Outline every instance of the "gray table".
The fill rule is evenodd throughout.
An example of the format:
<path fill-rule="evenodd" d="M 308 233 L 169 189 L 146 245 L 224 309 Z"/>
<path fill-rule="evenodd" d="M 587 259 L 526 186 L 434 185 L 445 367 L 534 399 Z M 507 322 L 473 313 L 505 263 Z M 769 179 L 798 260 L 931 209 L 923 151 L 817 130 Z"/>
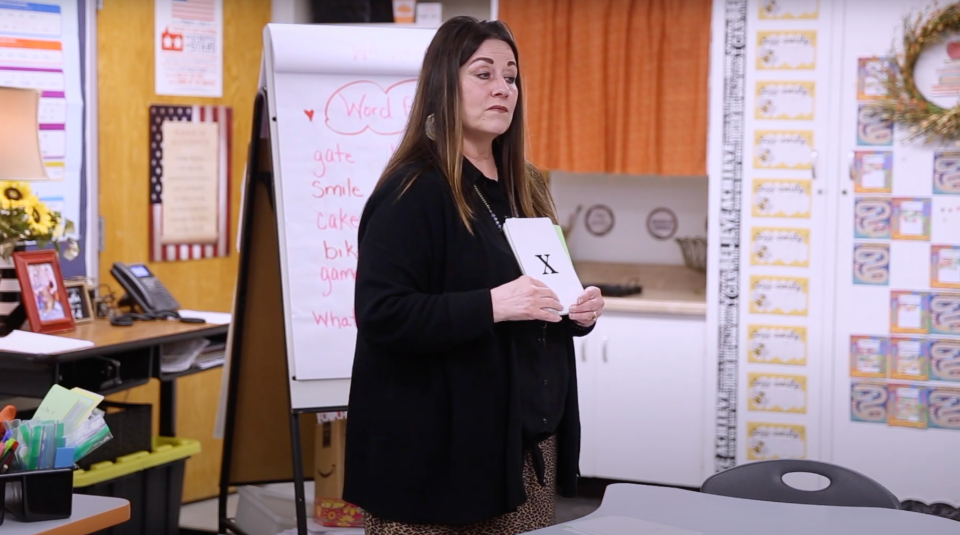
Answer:
<path fill-rule="evenodd" d="M 6 513 L 5 520 L 0 527 L 0 534 L 5 535 L 85 535 L 109 528 L 126 522 L 130 517 L 130 505 L 128 501 L 121 498 L 93 496 L 74 494 L 71 517 L 67 519 L 41 522 L 21 523 L 10 513 Z"/>
<path fill-rule="evenodd" d="M 698 533 L 705 535 L 853 535 L 859 534 L 880 535 L 960 535 L 960 522 L 919 513 L 886 509 L 799 505 L 730 498 L 671 488 L 629 484 L 615 484 L 607 487 L 601 506 L 596 512 L 581 519 L 529 533 L 541 535 L 691 535 Z M 656 524 L 672 527 L 676 530 L 657 529 Z"/>

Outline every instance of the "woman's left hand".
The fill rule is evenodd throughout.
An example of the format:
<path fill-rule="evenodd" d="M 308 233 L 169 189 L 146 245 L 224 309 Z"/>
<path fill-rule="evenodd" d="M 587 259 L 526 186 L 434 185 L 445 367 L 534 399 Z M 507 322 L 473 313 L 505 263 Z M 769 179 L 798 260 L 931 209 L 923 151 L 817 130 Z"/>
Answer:
<path fill-rule="evenodd" d="M 599 288 L 592 286 L 585 289 L 584 293 L 578 298 L 577 304 L 569 306 L 569 318 L 581 326 L 586 327 L 592 326 L 597 320 L 602 313 L 604 306 L 604 301 Z"/>

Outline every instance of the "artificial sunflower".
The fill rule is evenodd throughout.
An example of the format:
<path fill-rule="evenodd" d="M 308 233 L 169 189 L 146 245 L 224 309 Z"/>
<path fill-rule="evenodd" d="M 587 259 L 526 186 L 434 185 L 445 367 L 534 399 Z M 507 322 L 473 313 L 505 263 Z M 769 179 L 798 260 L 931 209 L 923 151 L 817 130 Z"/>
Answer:
<path fill-rule="evenodd" d="M 35 236 L 45 236 L 49 234 L 55 223 L 48 207 L 43 202 L 37 202 L 27 209 L 28 222 L 31 232 Z"/>
<path fill-rule="evenodd" d="M 30 190 L 29 185 L 23 182 L 5 182 L 0 182 L 0 208 L 9 210 L 29 206 L 32 202 L 31 198 L 35 197 Z"/>

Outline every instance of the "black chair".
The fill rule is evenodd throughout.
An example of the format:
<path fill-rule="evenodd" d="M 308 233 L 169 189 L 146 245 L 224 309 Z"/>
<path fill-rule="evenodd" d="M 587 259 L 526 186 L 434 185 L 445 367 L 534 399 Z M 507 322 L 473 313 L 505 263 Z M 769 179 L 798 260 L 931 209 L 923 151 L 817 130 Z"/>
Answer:
<path fill-rule="evenodd" d="M 783 459 L 755 462 L 741 465 L 713 475 L 705 480 L 701 488 L 702 493 L 763 501 L 815 505 L 870 507 L 900 509 L 900 502 L 894 494 L 873 479 L 847 468 L 823 462 L 808 460 Z M 811 473 L 821 475 L 831 481 L 826 488 L 815 491 L 800 490 L 787 485 L 783 480 L 783 476 L 790 473 Z"/>

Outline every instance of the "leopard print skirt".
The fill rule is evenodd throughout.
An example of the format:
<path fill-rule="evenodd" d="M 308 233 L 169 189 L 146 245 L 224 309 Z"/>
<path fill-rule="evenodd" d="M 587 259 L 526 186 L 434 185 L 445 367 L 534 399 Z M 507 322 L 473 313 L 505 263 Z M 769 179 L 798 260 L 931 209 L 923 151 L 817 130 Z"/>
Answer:
<path fill-rule="evenodd" d="M 514 535 L 552 526 L 555 522 L 556 500 L 556 437 L 552 437 L 540 444 L 544 460 L 544 486 L 540 485 L 534 469 L 532 453 L 526 452 L 523 474 L 527 500 L 515 511 L 496 518 L 474 524 L 462 526 L 432 525 L 418 525 L 384 520 L 365 513 L 365 531 L 367 535 Z"/>

